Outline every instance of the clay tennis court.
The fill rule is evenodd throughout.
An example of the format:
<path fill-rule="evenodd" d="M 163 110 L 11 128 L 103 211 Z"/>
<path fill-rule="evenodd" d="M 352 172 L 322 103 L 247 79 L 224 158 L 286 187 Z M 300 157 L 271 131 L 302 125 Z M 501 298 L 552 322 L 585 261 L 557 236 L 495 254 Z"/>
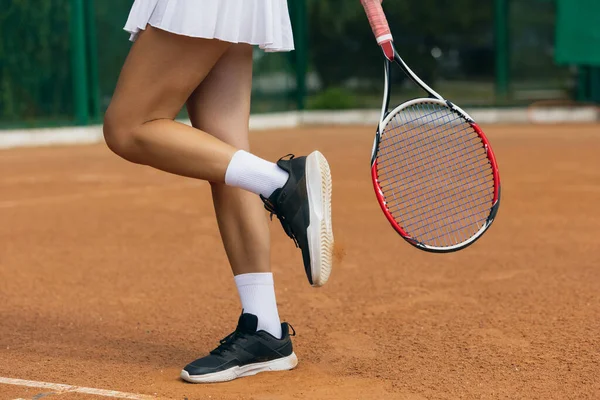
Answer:
<path fill-rule="evenodd" d="M 290 151 L 303 155 L 317 147 L 329 158 L 334 179 L 334 218 L 338 260 L 329 283 L 320 290 L 307 285 L 299 253 L 274 220 L 271 225 L 273 240 L 272 259 L 281 316 L 296 328 L 295 349 L 300 361 L 296 370 L 241 379 L 230 383 L 200 386 L 183 383 L 177 376 L 184 365 L 215 347 L 235 326 L 240 309 L 233 279 L 220 240 L 207 184 L 172 176 L 120 160 L 102 145 L 8 150 L 0 151 L 0 376 L 7 383 L 16 379 L 101 389 L 172 399 L 567 399 L 599 399 L 600 389 L 600 125 L 485 126 L 499 161 L 504 192 L 498 218 L 488 233 L 473 246 L 459 253 L 440 255 L 424 253 L 403 242 L 389 226 L 373 196 L 368 165 L 374 132 L 368 128 L 316 128 L 252 133 L 253 151 L 273 160 Z M 0 383 L 0 399 L 62 399 L 103 398 L 54 386 L 34 387 Z"/>

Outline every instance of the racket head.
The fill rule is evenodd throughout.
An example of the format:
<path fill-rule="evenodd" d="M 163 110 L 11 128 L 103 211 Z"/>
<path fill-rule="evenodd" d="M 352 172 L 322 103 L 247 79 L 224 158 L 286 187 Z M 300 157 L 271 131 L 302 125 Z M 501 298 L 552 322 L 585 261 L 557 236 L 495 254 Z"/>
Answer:
<path fill-rule="evenodd" d="M 425 251 L 445 253 L 463 249 L 472 244 L 484 234 L 494 221 L 500 202 L 500 181 L 496 159 L 488 140 L 479 126 L 462 110 L 446 100 L 423 98 L 404 103 L 388 113 L 379 126 L 372 161 L 372 178 L 377 199 L 386 217 L 392 226 L 406 241 Z"/>

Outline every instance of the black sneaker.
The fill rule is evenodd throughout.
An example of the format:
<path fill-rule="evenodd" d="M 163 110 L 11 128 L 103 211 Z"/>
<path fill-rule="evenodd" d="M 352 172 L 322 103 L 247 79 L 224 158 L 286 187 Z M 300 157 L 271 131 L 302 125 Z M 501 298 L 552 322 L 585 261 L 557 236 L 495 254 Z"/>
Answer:
<path fill-rule="evenodd" d="M 332 186 L 330 169 L 326 159 L 320 152 L 316 151 L 305 157 L 285 156 L 276 163 L 279 167 L 289 173 L 289 179 L 283 187 L 275 191 L 268 199 L 261 196 L 267 210 L 278 217 L 285 231 L 294 241 L 297 247 L 301 249 L 304 263 L 305 271 L 311 286 L 322 286 L 327 282 L 332 268 L 334 241 L 332 228 L 331 211 Z"/>
<path fill-rule="evenodd" d="M 258 318 L 252 314 L 245 313 L 240 316 L 237 328 L 233 333 L 220 341 L 220 345 L 207 356 L 194 361 L 186 366 L 181 372 L 181 378 L 187 382 L 196 383 L 212 383 L 229 381 L 241 377 L 254 375 L 260 372 L 271 371 L 280 371 L 293 369 L 297 364 L 297 358 L 293 350 L 289 332 L 290 328 L 295 333 L 289 324 L 282 322 L 282 338 L 278 339 L 264 331 L 257 331 Z"/>

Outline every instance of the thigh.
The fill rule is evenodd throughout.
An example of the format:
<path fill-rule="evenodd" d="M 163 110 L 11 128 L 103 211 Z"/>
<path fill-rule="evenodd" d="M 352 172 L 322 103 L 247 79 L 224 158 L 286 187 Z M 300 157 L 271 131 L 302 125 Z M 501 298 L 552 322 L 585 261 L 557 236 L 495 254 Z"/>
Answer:
<path fill-rule="evenodd" d="M 121 72 L 112 100 L 107 113 L 122 124 L 138 125 L 154 119 L 175 118 L 191 94 L 205 78 L 218 60 L 231 44 L 222 41 L 193 38 L 174 34 L 150 26 L 140 34 L 132 47 Z"/>
<path fill-rule="evenodd" d="M 221 57 L 200 85 L 194 91 L 187 102 L 188 112 L 193 126 L 206 132 L 239 149 L 249 150 L 248 131 L 252 82 L 252 46 L 245 44 L 232 44 Z"/>

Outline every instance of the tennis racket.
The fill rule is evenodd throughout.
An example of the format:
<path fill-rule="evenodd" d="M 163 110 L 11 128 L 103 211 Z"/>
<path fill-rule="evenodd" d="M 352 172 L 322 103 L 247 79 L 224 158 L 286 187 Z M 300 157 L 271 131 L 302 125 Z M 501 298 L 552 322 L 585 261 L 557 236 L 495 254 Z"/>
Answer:
<path fill-rule="evenodd" d="M 497 165 L 490 143 L 481 129 L 467 113 L 437 93 L 419 78 L 400 57 L 393 44 L 393 38 L 380 0 L 361 0 L 378 43 L 384 54 L 385 87 L 382 111 L 373 148 L 371 163 L 373 184 L 378 201 L 385 215 L 395 230 L 409 243 L 422 250 L 433 252 L 450 252 L 463 249 L 472 244 L 485 233 L 495 219 L 500 203 L 500 179 Z M 392 63 L 398 65 L 410 79 L 427 93 L 428 97 L 411 100 L 390 110 L 390 97 L 391 87 L 390 72 Z"/>

